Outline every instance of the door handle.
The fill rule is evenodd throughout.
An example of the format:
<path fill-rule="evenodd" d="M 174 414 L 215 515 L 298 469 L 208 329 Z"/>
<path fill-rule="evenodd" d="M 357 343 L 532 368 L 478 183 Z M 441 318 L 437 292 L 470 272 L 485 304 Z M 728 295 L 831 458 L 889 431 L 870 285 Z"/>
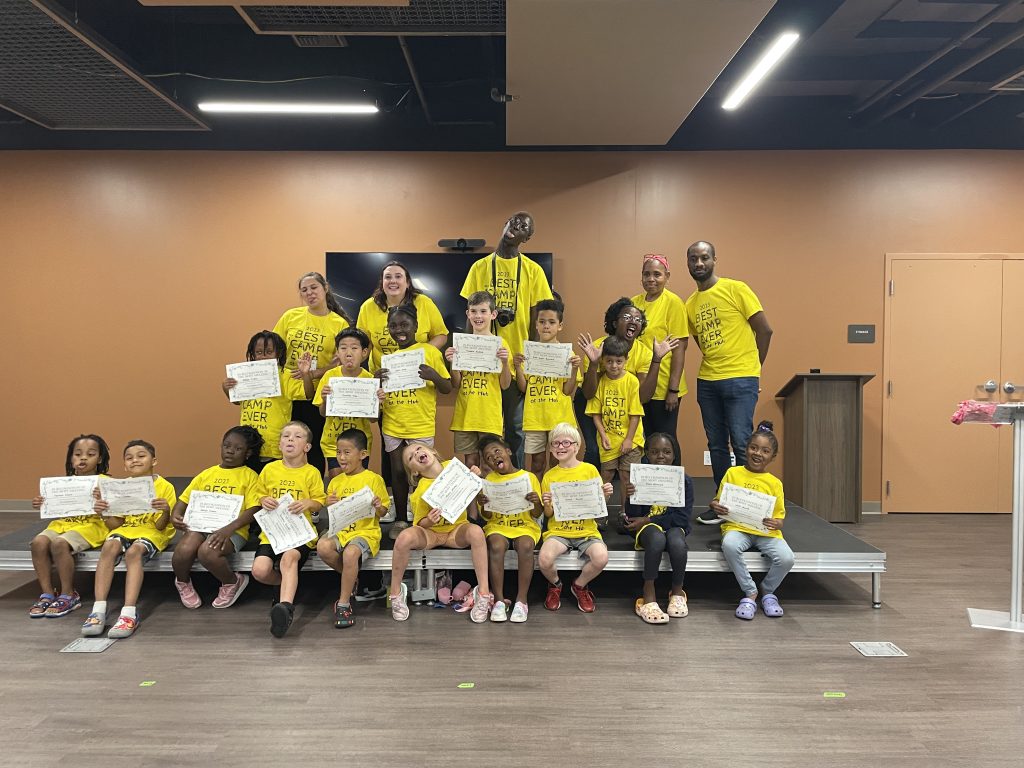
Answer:
<path fill-rule="evenodd" d="M 1011 394 L 1015 392 L 1016 386 L 1010 381 L 1006 381 L 1003 385 L 1003 389 L 1007 394 Z"/>
<path fill-rule="evenodd" d="M 998 387 L 997 383 L 994 379 L 990 379 L 980 386 L 988 393 L 994 393 L 997 391 Z"/>

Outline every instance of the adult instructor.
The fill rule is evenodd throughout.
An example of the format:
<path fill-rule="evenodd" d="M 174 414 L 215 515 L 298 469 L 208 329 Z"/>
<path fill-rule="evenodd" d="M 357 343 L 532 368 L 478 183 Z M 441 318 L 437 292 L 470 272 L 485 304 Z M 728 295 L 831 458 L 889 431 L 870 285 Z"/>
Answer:
<path fill-rule="evenodd" d="M 716 489 L 730 466 L 730 445 L 738 466 L 745 466 L 745 449 L 753 429 L 753 415 L 758 398 L 761 367 L 767 357 L 772 331 L 758 298 L 744 282 L 715 275 L 717 261 L 713 244 L 700 240 L 687 248 L 687 267 L 698 288 L 685 302 L 691 334 L 702 351 L 703 357 L 697 377 L 697 398 L 708 443 Z M 700 523 L 712 524 L 720 521 L 713 512 L 705 512 L 697 518 Z"/>
<path fill-rule="evenodd" d="M 498 312 L 494 332 L 506 341 L 512 356 L 523 353 L 523 343 L 530 338 L 534 323 L 535 305 L 540 301 L 553 298 L 547 278 L 541 266 L 522 254 L 520 249 L 534 235 L 534 220 L 528 212 L 520 211 L 509 218 L 504 228 L 498 245 L 493 253 L 476 261 L 470 269 L 460 293 L 466 300 L 476 291 L 486 291 L 494 295 Z M 519 465 L 522 461 L 522 395 L 515 383 L 502 391 L 502 405 L 504 425 L 504 437 Z"/>

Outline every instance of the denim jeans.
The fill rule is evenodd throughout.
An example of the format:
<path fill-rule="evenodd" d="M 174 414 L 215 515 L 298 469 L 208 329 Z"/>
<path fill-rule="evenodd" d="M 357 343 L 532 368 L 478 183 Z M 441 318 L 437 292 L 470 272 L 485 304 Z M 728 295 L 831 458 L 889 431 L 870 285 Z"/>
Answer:
<path fill-rule="evenodd" d="M 592 416 L 585 413 L 587 400 L 583 395 L 580 387 L 576 389 L 573 402 L 574 410 L 584 444 L 584 456 L 582 460 L 596 467 L 600 467 L 599 448 L 596 428 Z"/>
<path fill-rule="evenodd" d="M 753 416 L 758 397 L 759 377 L 738 377 L 724 380 L 697 380 L 697 401 L 700 407 L 703 424 L 707 436 L 716 490 L 731 464 L 729 455 L 730 445 L 735 456 L 737 467 L 745 464 L 745 449 L 753 429 Z"/>
<path fill-rule="evenodd" d="M 722 551 L 725 558 L 734 574 L 744 595 L 756 594 L 757 588 L 741 555 L 748 550 L 755 548 L 770 559 L 771 565 L 761 584 L 761 594 L 773 594 L 784 578 L 794 565 L 794 554 L 784 539 L 766 536 L 753 535 L 735 530 L 730 530 L 722 535 Z"/>

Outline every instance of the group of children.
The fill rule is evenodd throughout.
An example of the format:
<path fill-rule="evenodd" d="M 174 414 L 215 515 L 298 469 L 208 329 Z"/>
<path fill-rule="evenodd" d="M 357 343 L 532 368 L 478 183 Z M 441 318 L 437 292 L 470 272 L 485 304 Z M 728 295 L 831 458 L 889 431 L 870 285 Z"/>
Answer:
<path fill-rule="evenodd" d="M 100 635 L 107 625 L 107 596 L 116 564 L 123 558 L 127 569 L 124 609 L 107 636 L 128 638 L 138 626 L 137 602 L 145 563 L 181 532 L 172 556 L 175 584 L 183 605 L 194 610 L 203 604 L 189 577 L 196 559 L 222 583 L 212 607 L 231 607 L 248 584 L 249 576 L 232 571 L 227 556 L 245 547 L 256 512 L 277 509 L 280 497 L 289 496 L 288 512 L 325 527 L 325 508 L 367 487 L 372 491 L 374 512 L 333 535 L 323 535 L 278 555 L 261 532 L 251 577 L 280 589 L 270 613 L 270 632 L 283 637 L 292 621 L 299 572 L 312 551 L 342 576 L 333 622 L 340 629 L 354 624 L 352 605 L 360 564 L 378 553 L 382 537 L 380 521 L 391 505 L 412 511 L 412 526 L 399 519 L 390 532 L 395 539 L 389 600 L 395 620 L 408 619 L 407 589 L 403 577 L 411 551 L 439 547 L 470 548 L 477 584 L 459 607 L 475 622 L 526 622 L 535 548 L 539 542 L 538 567 L 548 584 L 544 606 L 558 610 L 564 588 L 554 564 L 558 556 L 575 550 L 585 564 L 569 588 L 581 612 L 596 608 L 588 585 L 608 563 L 608 552 L 595 519 L 559 520 L 554 517 L 551 484 L 600 479 L 602 494 L 609 497 L 617 474 L 624 502 L 622 524 L 644 553 L 643 592 L 635 611 L 646 623 L 659 624 L 688 614 L 683 584 L 693 493 L 689 476 L 683 507 L 631 505 L 630 465 L 640 462 L 681 465 L 676 437 L 658 432 L 644 439 L 639 381 L 629 362 L 646 352 L 654 371 L 679 342 L 675 338 L 654 339 L 647 346 L 613 334 L 596 342 L 582 334 L 565 379 L 527 375 L 524 354 L 513 354 L 503 340 L 497 348 L 498 373 L 448 370 L 456 351 L 416 341 L 417 309 L 412 303 L 389 308 L 386 328 L 398 351 L 423 350 L 422 387 L 393 391 L 380 388 L 380 434 L 391 465 L 392 493 L 368 466 L 372 418 L 327 416 L 321 444 L 326 461 L 326 476 L 306 460 L 315 438 L 306 423 L 291 420 L 291 401 L 310 398 L 325 416 L 331 380 L 337 376 L 388 379 L 388 368 L 364 369 L 372 345 L 366 331 L 351 326 L 337 333 L 334 366 L 314 384 L 309 355 L 296 358 L 294 370 L 285 370 L 285 342 L 278 334 L 264 330 L 249 340 L 247 360 L 278 360 L 282 395 L 241 402 L 241 424 L 224 433 L 220 463 L 198 474 L 177 499 L 170 483 L 155 474 L 156 452 L 151 443 L 133 439 L 124 450 L 126 476 L 153 476 L 156 495 L 151 512 L 119 518 L 106 515 L 107 505 L 97 496 L 94 514 L 55 520 L 31 542 L 32 556 L 42 593 L 30 610 L 31 618 L 64 616 L 82 605 L 74 586 L 74 553 L 101 546 L 93 606 L 81 628 L 84 635 Z M 762 521 L 769 534 L 728 521 L 728 510 L 716 500 L 709 505 L 723 520 L 723 552 L 745 594 L 735 615 L 753 619 L 758 594 L 741 554 L 755 547 L 773 560 L 762 586 L 762 609 L 769 617 L 783 614 L 774 592 L 794 559 L 781 534 L 785 512 L 781 482 L 765 470 L 779 449 L 770 424 L 762 421 L 747 447 L 747 466 L 731 468 L 723 481 L 768 493 L 777 499 L 772 516 Z M 489 482 L 502 483 L 526 476 L 530 490 L 522 499 L 522 509 L 506 515 L 487 511 L 484 493 L 452 523 L 423 497 L 448 463 L 434 448 L 437 395 L 457 390 L 452 425 L 456 457 Z M 232 523 L 208 534 L 189 530 L 184 513 L 195 490 L 243 496 L 242 511 Z M 528 469 L 519 469 L 502 435 L 501 390 L 514 385 L 524 393 L 523 423 Z M 110 459 L 106 443 L 96 435 L 82 435 L 69 444 L 65 469 L 68 475 L 107 475 Z M 600 442 L 600 469 L 579 460 L 582 440 L 573 415 L 572 396 L 581 383 Z M 497 312 L 492 294 L 481 292 L 470 295 L 466 313 L 472 334 L 491 335 Z M 536 307 L 536 335 L 540 343 L 557 343 L 564 315 L 560 300 L 542 300 Z M 655 594 L 655 580 L 665 551 L 673 568 L 667 611 L 662 611 Z M 509 548 L 516 552 L 519 568 L 515 600 L 505 599 L 504 560 Z M 222 383 L 226 395 L 238 383 L 229 378 Z M 60 590 L 53 588 L 52 567 L 57 569 Z"/>

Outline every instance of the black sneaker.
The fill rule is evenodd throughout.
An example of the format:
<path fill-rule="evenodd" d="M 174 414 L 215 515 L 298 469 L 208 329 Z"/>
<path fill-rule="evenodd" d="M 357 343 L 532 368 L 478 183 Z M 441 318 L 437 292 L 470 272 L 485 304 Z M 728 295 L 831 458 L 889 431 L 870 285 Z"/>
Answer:
<path fill-rule="evenodd" d="M 351 604 L 345 604 L 335 603 L 334 612 L 335 628 L 344 628 L 351 627 L 354 623 L 353 612 Z"/>
<path fill-rule="evenodd" d="M 286 602 L 280 602 L 273 606 L 270 612 L 271 624 L 270 630 L 272 635 L 278 638 L 282 638 L 287 632 L 293 620 L 294 610 L 293 604 Z"/>
<path fill-rule="evenodd" d="M 695 520 L 699 523 L 707 525 L 716 525 L 725 522 L 709 509 L 697 516 Z"/>

